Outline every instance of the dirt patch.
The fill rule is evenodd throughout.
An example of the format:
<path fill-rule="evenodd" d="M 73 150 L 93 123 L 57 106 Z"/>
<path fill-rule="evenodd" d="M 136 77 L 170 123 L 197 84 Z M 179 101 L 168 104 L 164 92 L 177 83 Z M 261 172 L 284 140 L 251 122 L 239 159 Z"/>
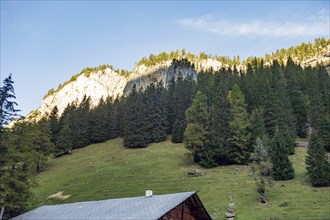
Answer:
<path fill-rule="evenodd" d="M 64 191 L 60 191 L 54 194 L 49 196 L 47 199 L 57 199 L 64 200 L 70 197 L 72 195 L 63 195 Z"/>

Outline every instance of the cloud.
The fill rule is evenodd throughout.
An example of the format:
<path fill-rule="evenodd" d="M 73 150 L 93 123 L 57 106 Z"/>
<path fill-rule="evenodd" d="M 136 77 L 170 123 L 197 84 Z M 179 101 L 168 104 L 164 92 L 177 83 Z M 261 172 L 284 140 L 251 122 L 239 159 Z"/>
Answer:
<path fill-rule="evenodd" d="M 202 16 L 197 18 L 186 18 L 178 20 L 178 24 L 188 27 L 202 31 L 204 31 L 221 35 L 242 36 L 256 36 L 279 37 L 292 37 L 315 36 L 329 36 L 329 13 L 324 11 L 320 11 L 315 15 L 304 20 L 298 21 L 276 22 L 257 20 L 253 20 L 249 21 L 239 22 L 222 19 L 218 19 L 211 15 Z"/>

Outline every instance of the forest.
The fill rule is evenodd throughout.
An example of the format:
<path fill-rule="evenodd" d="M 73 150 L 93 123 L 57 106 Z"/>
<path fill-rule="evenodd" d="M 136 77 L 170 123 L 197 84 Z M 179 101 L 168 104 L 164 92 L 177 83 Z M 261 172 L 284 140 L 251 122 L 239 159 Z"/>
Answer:
<path fill-rule="evenodd" d="M 173 143 L 183 143 L 192 153 L 194 162 L 206 168 L 235 164 L 252 165 L 261 200 L 266 200 L 266 184 L 268 179 L 285 180 L 294 178 L 294 170 L 288 156 L 295 153 L 295 138 L 309 138 L 308 154 L 306 158 L 307 172 L 313 186 L 328 186 L 330 182 L 330 163 L 327 154 L 330 150 L 330 79 L 326 67 L 321 66 L 302 68 L 289 57 L 285 64 L 275 58 L 270 66 L 264 66 L 264 60 L 250 59 L 245 72 L 232 68 L 222 69 L 216 72 L 210 71 L 198 73 L 197 82 L 191 77 L 182 77 L 179 72 L 176 80 L 172 79 L 168 86 L 164 87 L 162 82 L 154 82 L 144 90 L 134 87 L 128 96 L 114 100 L 110 98 L 101 101 L 97 107 L 91 109 L 88 96 L 80 103 L 70 103 L 61 116 L 56 106 L 49 115 L 36 123 L 20 120 L 11 128 L 5 127 L 6 123 L 18 115 L 13 84 L 11 75 L 5 79 L 0 91 L 1 117 L 0 144 L 0 207 L 6 207 L 4 218 L 9 218 L 24 212 L 29 202 L 33 197 L 30 190 L 35 184 L 33 176 L 47 168 L 47 157 L 58 157 L 72 153 L 72 150 L 118 137 L 122 137 L 125 148 L 145 148 L 151 143 L 158 143 L 170 138 Z M 175 60 L 174 65 L 194 65 L 184 58 Z"/>

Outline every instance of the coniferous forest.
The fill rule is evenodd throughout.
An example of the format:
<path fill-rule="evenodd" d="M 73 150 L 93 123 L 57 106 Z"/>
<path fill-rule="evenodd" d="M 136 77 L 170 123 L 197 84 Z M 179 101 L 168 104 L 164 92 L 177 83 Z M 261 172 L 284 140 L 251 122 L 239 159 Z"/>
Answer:
<path fill-rule="evenodd" d="M 116 100 L 109 98 L 101 101 L 97 107 L 91 108 L 89 98 L 85 97 L 82 102 L 69 104 L 60 117 L 56 108 L 45 118 L 35 123 L 21 121 L 11 128 L 4 127 L 7 121 L 17 115 L 13 83 L 10 75 L 1 88 L 1 125 L 0 136 L 1 140 L 0 177 L 0 206 L 6 206 L 5 217 L 12 217 L 24 211 L 31 196 L 30 188 L 34 185 L 33 176 L 46 168 L 48 156 L 59 157 L 66 154 L 71 154 L 72 150 L 122 136 L 124 148 L 145 148 L 151 143 L 162 142 L 169 138 L 174 143 L 183 143 L 192 153 L 194 162 L 206 168 L 235 164 L 247 165 L 252 163 L 259 164 L 264 160 L 271 164 L 270 171 L 262 174 L 276 180 L 286 180 L 294 178 L 294 170 L 288 156 L 295 153 L 294 143 L 296 138 L 311 138 L 306 161 L 308 174 L 312 185 L 325 186 L 330 184 L 330 164 L 326 152 L 330 150 L 330 77 L 324 66 L 309 67 L 303 68 L 290 59 L 285 63 L 275 60 L 268 66 L 264 65 L 264 60 L 252 59 L 244 72 L 232 67 L 215 72 L 211 71 L 198 73 L 196 82 L 192 76 L 184 77 L 179 75 L 164 88 L 164 82 L 154 82 L 144 90 L 134 87 L 128 96 Z M 175 61 L 175 65 L 193 65 L 184 59 Z M 265 157 L 255 157 L 263 150 L 263 146 L 267 146 Z M 265 190 L 262 186 L 259 193 L 264 196 Z"/>

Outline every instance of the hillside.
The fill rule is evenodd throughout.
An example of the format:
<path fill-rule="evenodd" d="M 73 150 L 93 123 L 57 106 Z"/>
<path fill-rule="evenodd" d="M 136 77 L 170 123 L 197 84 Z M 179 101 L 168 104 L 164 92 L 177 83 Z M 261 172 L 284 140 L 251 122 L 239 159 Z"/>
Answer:
<path fill-rule="evenodd" d="M 184 148 L 183 144 L 174 144 L 168 141 L 151 145 L 147 148 L 139 149 L 129 149 L 122 147 L 122 139 L 117 138 L 103 143 L 91 145 L 76 151 L 71 155 L 49 160 L 48 168 L 37 176 L 38 185 L 34 190 L 36 201 L 31 207 L 35 207 L 47 204 L 105 199 L 138 196 L 143 195 L 146 189 L 151 188 L 155 194 L 161 194 L 188 191 L 197 191 L 207 209 L 214 219 L 223 219 L 226 205 L 229 195 L 233 196 L 233 200 L 237 203 L 236 209 L 237 219 L 330 219 L 330 212 L 328 204 L 330 197 L 330 187 L 314 188 L 309 184 L 305 175 L 304 159 L 306 154 L 306 148 L 296 148 L 296 154 L 290 157 L 296 171 L 296 176 L 293 180 L 285 181 L 275 181 L 267 193 L 270 203 L 266 205 L 258 204 L 258 196 L 255 190 L 256 186 L 253 180 L 249 175 L 249 167 L 236 165 L 205 169 L 193 164 L 190 152 Z M 60 191 L 72 196 L 65 200 L 47 200 L 47 197 Z M 205 175 L 197 177 L 188 177 L 186 172 L 196 169 Z M 288 202 L 288 207 L 280 207 L 279 203 Z"/>

